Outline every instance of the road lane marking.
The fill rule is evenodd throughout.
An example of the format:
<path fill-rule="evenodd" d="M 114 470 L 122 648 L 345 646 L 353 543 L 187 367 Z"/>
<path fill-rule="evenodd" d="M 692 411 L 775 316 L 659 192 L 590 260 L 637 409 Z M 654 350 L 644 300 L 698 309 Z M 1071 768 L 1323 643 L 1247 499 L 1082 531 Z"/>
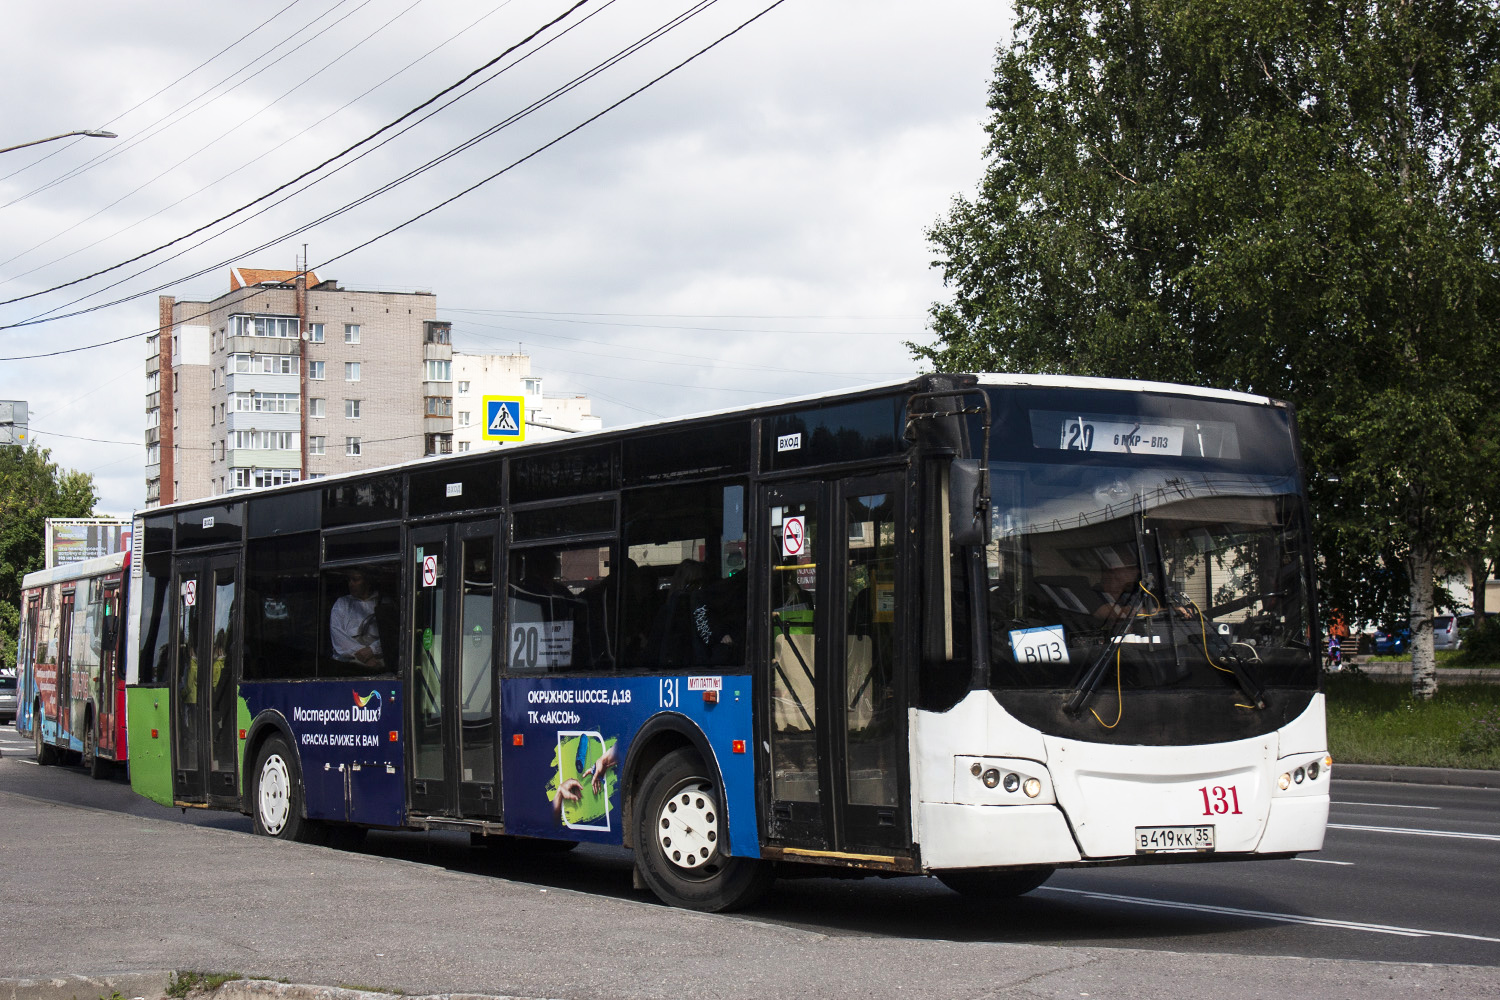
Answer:
<path fill-rule="evenodd" d="M 1326 828 L 1335 829 L 1368 832 L 1402 834 L 1408 835 L 1482 840 L 1495 842 L 1500 840 L 1500 834 L 1492 834 L 1452 831 L 1443 831 L 1408 828 L 1400 828 L 1351 824 L 1341 824 L 1329 823 Z"/>
<path fill-rule="evenodd" d="M 1500 938 L 1455 932 L 1405 927 L 1239 908 L 1156 899 L 1042 885 L 1036 892 L 1066 893 L 1107 901 L 1223 915 L 1247 917 L 1269 921 L 1410 937 L 1441 937 L 1500 944 Z"/>
<path fill-rule="evenodd" d="M 1356 863 L 1344 861 L 1339 861 L 1328 859 L 1298 856 L 1292 860 L 1343 866 L 1352 866 Z"/>

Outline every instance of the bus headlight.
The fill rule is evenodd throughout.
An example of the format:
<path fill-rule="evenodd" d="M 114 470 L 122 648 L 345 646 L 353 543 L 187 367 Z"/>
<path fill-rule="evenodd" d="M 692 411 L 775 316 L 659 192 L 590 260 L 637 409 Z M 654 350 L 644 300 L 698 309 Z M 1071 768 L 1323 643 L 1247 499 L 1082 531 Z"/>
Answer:
<path fill-rule="evenodd" d="M 1290 773 L 1282 773 L 1277 780 L 1278 788 L 1284 791 L 1290 787 L 1291 783 L 1291 777 Z"/>
<path fill-rule="evenodd" d="M 1000 773 L 996 768 L 991 768 L 984 771 L 981 778 L 984 785 L 988 788 L 995 788 L 1001 781 Z"/>
<path fill-rule="evenodd" d="M 1028 778 L 1024 783 L 1023 790 L 1026 796 L 1030 798 L 1035 798 L 1040 795 L 1042 788 L 1042 784 L 1040 780 L 1036 778 Z"/>
<path fill-rule="evenodd" d="M 1004 787 L 1006 792 L 1013 793 L 1020 787 L 1021 779 L 1015 772 L 1006 774 L 1004 781 Z"/>
<path fill-rule="evenodd" d="M 1320 772 L 1320 762 L 1316 760 L 1307 765 L 1307 776 L 1309 780 L 1316 780 Z"/>

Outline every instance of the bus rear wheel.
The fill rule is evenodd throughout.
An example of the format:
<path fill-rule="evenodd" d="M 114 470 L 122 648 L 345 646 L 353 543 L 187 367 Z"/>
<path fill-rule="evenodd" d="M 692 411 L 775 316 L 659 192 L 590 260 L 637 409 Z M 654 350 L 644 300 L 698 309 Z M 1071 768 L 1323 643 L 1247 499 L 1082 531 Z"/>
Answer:
<path fill-rule="evenodd" d="M 106 777 L 108 770 L 107 762 L 100 758 L 98 751 L 98 733 L 94 720 L 91 716 L 86 723 L 84 746 L 82 762 L 91 777 L 97 780 Z"/>
<path fill-rule="evenodd" d="M 34 759 L 40 765 L 45 766 L 54 764 L 57 759 L 57 750 L 45 742 L 43 731 L 43 718 L 39 704 L 33 707 L 32 722 L 34 741 Z"/>
<path fill-rule="evenodd" d="M 947 887 L 965 896 L 977 899 L 1005 899 L 1023 895 L 1041 886 L 1055 872 L 1052 867 L 1011 871 L 969 871 L 959 870 L 940 873 L 937 877 Z"/>
<path fill-rule="evenodd" d="M 686 747 L 669 753 L 652 766 L 640 788 L 636 804 L 635 850 L 637 867 L 645 884 L 663 901 L 675 906 L 702 911 L 720 912 L 748 905 L 764 894 L 774 877 L 770 867 L 756 858 L 730 857 L 725 853 L 722 790 L 696 752 Z"/>
<path fill-rule="evenodd" d="M 282 839 L 307 842 L 315 839 L 316 823 L 306 819 L 300 765 L 282 736 L 271 736 L 263 744 L 257 757 L 252 803 L 255 833 Z"/>

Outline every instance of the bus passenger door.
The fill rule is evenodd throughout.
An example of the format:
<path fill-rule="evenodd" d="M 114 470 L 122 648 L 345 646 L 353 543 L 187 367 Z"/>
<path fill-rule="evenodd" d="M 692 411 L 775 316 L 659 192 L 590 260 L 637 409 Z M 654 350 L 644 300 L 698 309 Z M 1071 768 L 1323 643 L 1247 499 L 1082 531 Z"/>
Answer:
<path fill-rule="evenodd" d="M 72 733 L 71 711 L 72 693 L 72 635 L 75 606 L 75 591 L 66 591 L 61 596 L 56 667 L 56 720 L 58 728 L 58 744 L 66 748 L 68 744 L 67 735 Z"/>
<path fill-rule="evenodd" d="M 172 690 L 174 800 L 182 802 L 205 802 L 211 799 L 233 799 L 237 794 L 237 654 L 239 649 L 237 593 L 238 559 L 232 555 L 177 560 L 176 593 L 175 671 Z"/>
<path fill-rule="evenodd" d="M 41 594 L 34 594 L 27 598 L 24 639 L 20 652 L 21 669 L 17 678 L 18 684 L 17 718 L 29 720 L 27 731 L 34 731 L 41 723 L 41 713 L 32 714 L 33 705 L 39 705 L 37 674 L 41 621 Z"/>
<path fill-rule="evenodd" d="M 496 657 L 500 649 L 494 636 L 496 567 L 498 540 L 494 521 L 413 529 L 409 536 L 413 627 L 408 700 L 411 706 L 411 808 L 414 813 L 439 816 L 500 818 L 502 812 L 497 754 Z"/>
<path fill-rule="evenodd" d="M 910 844 L 909 823 L 903 803 L 907 764 L 904 679 L 900 664 L 904 560 L 898 544 L 904 480 L 892 474 L 822 483 L 780 484 L 763 488 L 761 511 L 767 523 L 763 622 L 768 631 L 769 734 L 768 836 L 792 857 L 800 850 L 887 861 Z"/>
<path fill-rule="evenodd" d="M 98 687 L 94 693 L 96 733 L 98 737 L 97 748 L 99 752 L 109 751 L 108 758 L 113 759 L 116 747 L 115 728 L 117 708 L 117 696 L 116 679 L 119 668 L 117 652 L 119 647 L 120 623 L 120 588 L 118 582 L 110 581 L 105 584 L 102 601 L 101 642 L 98 682 Z"/>

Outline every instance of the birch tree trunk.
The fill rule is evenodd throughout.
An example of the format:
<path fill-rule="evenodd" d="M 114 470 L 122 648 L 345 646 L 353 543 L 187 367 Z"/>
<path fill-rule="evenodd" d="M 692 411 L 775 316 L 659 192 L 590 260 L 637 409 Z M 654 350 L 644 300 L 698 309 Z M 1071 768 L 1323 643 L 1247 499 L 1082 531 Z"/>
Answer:
<path fill-rule="evenodd" d="M 1413 545 L 1409 560 L 1411 586 L 1409 627 L 1412 664 L 1412 691 L 1415 699 L 1430 700 L 1437 691 L 1436 666 L 1432 626 L 1433 603 L 1434 551 L 1430 546 Z"/>

